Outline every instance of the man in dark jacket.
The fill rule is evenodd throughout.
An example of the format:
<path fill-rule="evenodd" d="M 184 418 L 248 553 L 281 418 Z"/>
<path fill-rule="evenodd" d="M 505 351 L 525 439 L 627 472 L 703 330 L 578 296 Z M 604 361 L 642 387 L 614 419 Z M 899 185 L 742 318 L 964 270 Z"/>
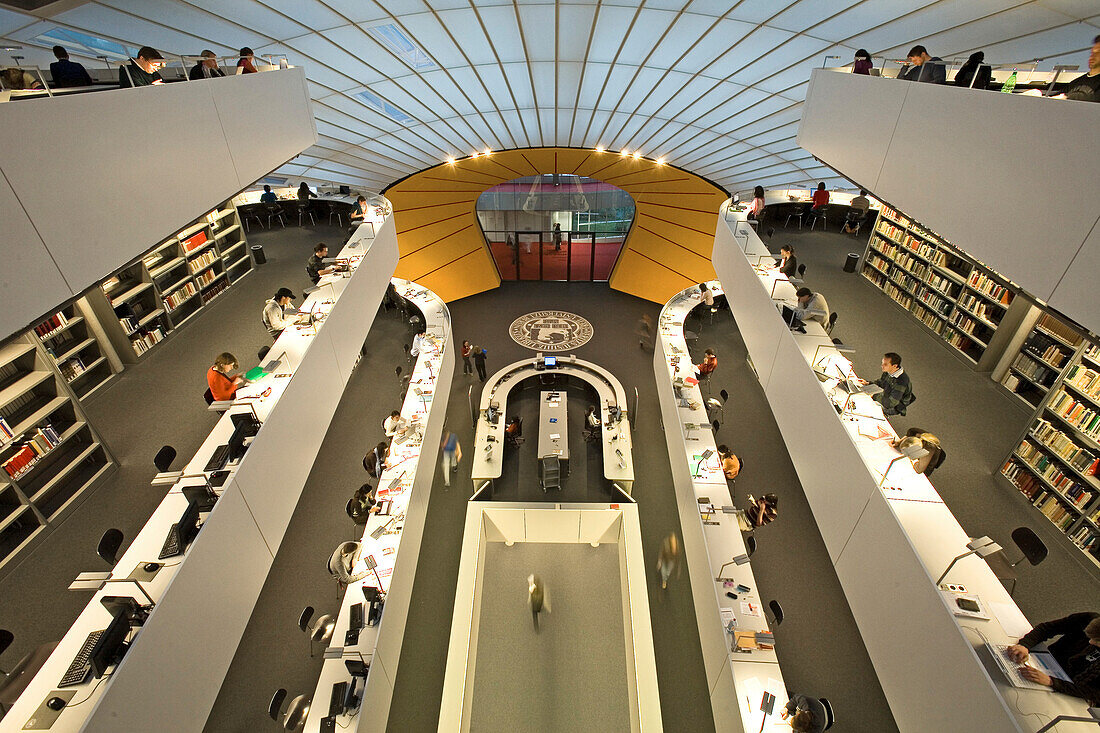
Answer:
<path fill-rule="evenodd" d="M 189 80 L 196 80 L 206 78 L 213 78 L 224 77 L 224 73 L 218 67 L 216 54 L 210 50 L 203 50 L 201 53 L 202 59 L 189 71 Z"/>
<path fill-rule="evenodd" d="M 1027 660 L 1030 648 L 1060 634 L 1059 640 L 1049 645 L 1049 650 L 1055 659 L 1070 678 L 1070 682 L 1051 677 L 1028 665 L 1021 669 L 1021 675 L 1036 683 L 1052 687 L 1054 691 L 1084 699 L 1094 706 L 1100 704 L 1100 613 L 1092 612 L 1073 613 L 1063 618 L 1042 623 L 1020 639 L 1018 643 L 1008 648 L 1008 654 L 1015 661 L 1021 664 Z"/>
<path fill-rule="evenodd" d="M 910 378 L 901 368 L 901 358 L 899 354 L 892 352 L 888 352 L 883 357 L 881 365 L 883 370 L 880 378 L 872 382 L 882 388 L 883 392 L 874 396 L 874 399 L 882 404 L 884 412 L 887 416 L 896 415 L 905 415 L 907 407 L 915 400 L 912 390 Z"/>
<path fill-rule="evenodd" d="M 67 50 L 59 45 L 53 47 L 53 53 L 58 60 L 49 65 L 54 88 L 61 88 L 91 86 L 93 82 L 83 65 L 70 60 Z"/>
<path fill-rule="evenodd" d="M 907 55 L 908 64 L 899 73 L 898 78 L 910 81 L 918 81 L 937 84 L 946 84 L 946 68 L 942 59 L 938 57 L 931 57 L 923 45 L 915 45 Z"/>

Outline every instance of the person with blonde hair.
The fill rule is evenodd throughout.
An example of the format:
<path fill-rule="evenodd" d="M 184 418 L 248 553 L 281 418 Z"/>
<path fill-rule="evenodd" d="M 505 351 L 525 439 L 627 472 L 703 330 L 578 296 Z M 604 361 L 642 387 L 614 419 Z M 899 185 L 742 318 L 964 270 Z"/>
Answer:
<path fill-rule="evenodd" d="M 227 401 L 235 399 L 237 389 L 245 384 L 244 378 L 233 373 L 239 368 L 239 363 L 236 357 L 228 352 L 223 352 L 216 357 L 213 364 L 208 371 L 208 385 L 215 401 Z"/>
<path fill-rule="evenodd" d="M 667 589 L 668 582 L 673 573 L 679 574 L 682 552 L 680 541 L 675 533 L 671 533 L 662 540 L 659 551 L 657 565 L 661 578 L 661 589 Z"/>
<path fill-rule="evenodd" d="M 534 628 L 537 634 L 539 630 L 539 615 L 544 609 L 547 613 L 551 613 L 550 600 L 547 588 L 539 576 L 534 574 L 528 575 L 528 605 L 532 613 Z"/>

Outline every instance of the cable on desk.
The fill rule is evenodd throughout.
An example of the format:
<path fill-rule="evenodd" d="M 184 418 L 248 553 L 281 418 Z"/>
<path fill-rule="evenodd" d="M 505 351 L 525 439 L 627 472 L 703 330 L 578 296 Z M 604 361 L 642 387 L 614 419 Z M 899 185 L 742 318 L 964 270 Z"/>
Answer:
<path fill-rule="evenodd" d="M 107 679 L 113 675 L 113 671 L 111 674 L 107 674 L 101 677 L 85 699 L 75 703 L 67 703 L 62 710 L 78 706 L 88 701 L 93 696 L 100 685 Z"/>

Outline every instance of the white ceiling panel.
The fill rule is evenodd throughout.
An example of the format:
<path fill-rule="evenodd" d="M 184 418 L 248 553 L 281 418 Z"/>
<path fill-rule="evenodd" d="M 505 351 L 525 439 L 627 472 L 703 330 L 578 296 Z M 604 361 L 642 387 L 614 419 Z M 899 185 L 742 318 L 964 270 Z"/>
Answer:
<path fill-rule="evenodd" d="M 27 47 L 27 57 L 37 63 L 52 44 L 34 37 L 57 26 L 132 46 L 151 45 L 168 54 L 193 54 L 205 47 L 227 54 L 244 45 L 262 52 L 282 52 L 305 69 L 321 141 L 282 169 L 283 173 L 378 188 L 452 155 L 464 156 L 476 149 L 552 144 L 636 149 L 702 173 L 729 189 L 839 179 L 795 145 L 809 73 L 829 54 L 848 64 L 856 47 L 896 59 L 917 42 L 946 59 L 983 48 L 988 62 L 1011 64 L 1041 58 L 1040 70 L 1059 62 L 1085 65 L 1092 37 L 1100 32 L 1100 7 L 1095 0 L 739 0 L 568 0 L 375 0 L 95 0 L 42 20 L 30 14 L 0 9 L 0 33 Z M 377 98 L 357 97 L 366 90 Z"/>

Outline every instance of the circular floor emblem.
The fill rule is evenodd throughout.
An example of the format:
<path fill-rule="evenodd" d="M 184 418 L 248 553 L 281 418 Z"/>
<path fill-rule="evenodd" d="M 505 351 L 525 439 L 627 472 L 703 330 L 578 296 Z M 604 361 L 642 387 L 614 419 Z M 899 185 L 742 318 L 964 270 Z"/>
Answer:
<path fill-rule="evenodd" d="M 532 350 L 556 352 L 572 350 L 585 344 L 592 338 L 593 328 L 589 321 L 573 313 L 554 310 L 547 310 L 530 313 L 520 317 L 511 323 L 509 330 L 511 338 L 520 345 Z"/>

